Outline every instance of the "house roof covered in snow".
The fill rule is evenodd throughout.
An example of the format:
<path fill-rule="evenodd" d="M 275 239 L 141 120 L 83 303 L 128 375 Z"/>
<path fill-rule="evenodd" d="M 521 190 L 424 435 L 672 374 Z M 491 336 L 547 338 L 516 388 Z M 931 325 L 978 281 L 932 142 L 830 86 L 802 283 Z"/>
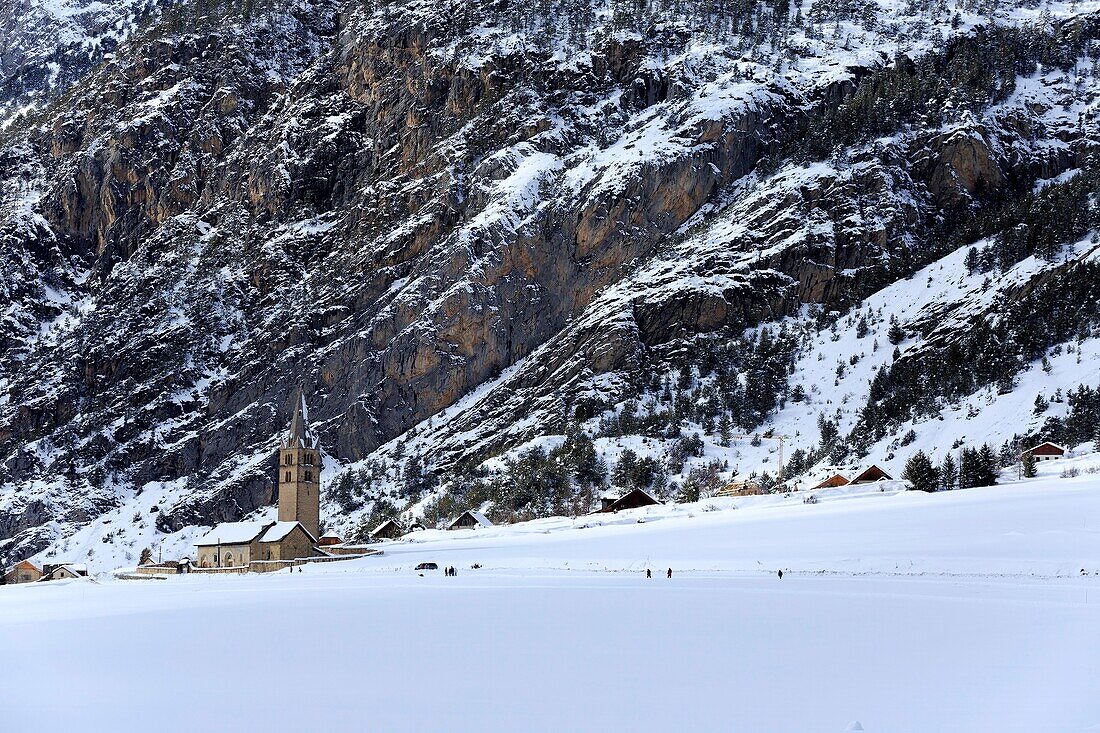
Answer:
<path fill-rule="evenodd" d="M 207 546 L 221 544 L 247 544 L 253 541 L 276 522 L 267 521 L 248 521 L 242 522 L 223 523 L 216 526 L 200 539 L 195 542 L 196 546 Z"/>
<path fill-rule="evenodd" d="M 625 509 L 639 508 L 645 506 L 661 504 L 660 501 L 647 492 L 641 489 L 633 489 L 620 497 L 603 508 L 598 511 L 602 513 L 619 511 Z"/>
<path fill-rule="evenodd" d="M 395 520 L 391 518 L 388 518 L 378 525 L 375 529 L 371 531 L 371 535 L 376 535 L 381 532 L 387 531 L 391 528 L 399 530 L 403 530 L 403 527 Z"/>
<path fill-rule="evenodd" d="M 449 526 L 452 528 L 461 524 L 465 524 L 464 518 L 472 519 L 475 525 L 483 527 L 489 527 L 493 526 L 492 522 L 487 519 L 481 512 L 471 510 L 467 510 L 452 521 Z"/>
<path fill-rule="evenodd" d="M 1043 455 L 1061 455 L 1066 452 L 1066 448 L 1062 446 L 1049 441 L 1045 441 L 1024 451 L 1024 453 L 1029 453 Z"/>
<path fill-rule="evenodd" d="M 51 568 L 44 578 L 57 579 L 66 575 L 70 575 L 76 577 L 88 575 L 86 564 L 66 563 L 57 565 Z"/>
<path fill-rule="evenodd" d="M 278 521 L 270 526 L 259 539 L 260 542 L 276 542 L 280 541 L 290 534 L 296 527 L 301 526 L 303 530 L 315 545 L 317 541 L 299 521 Z"/>

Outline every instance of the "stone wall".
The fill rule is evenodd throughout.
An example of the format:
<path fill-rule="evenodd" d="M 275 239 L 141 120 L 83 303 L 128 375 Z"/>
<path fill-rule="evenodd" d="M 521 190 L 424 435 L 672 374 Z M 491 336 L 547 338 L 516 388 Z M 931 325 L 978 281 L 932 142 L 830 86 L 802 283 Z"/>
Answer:
<path fill-rule="evenodd" d="M 324 547 L 323 551 L 331 555 L 365 555 L 380 554 L 381 551 L 373 549 L 365 545 L 349 545 L 343 544 L 341 545 L 333 545 Z"/>
<path fill-rule="evenodd" d="M 225 567 L 193 568 L 192 572 L 198 573 L 217 574 L 242 574 L 250 572 L 250 566 L 245 566 Z"/>
<path fill-rule="evenodd" d="M 179 574 L 178 566 L 174 563 L 170 565 L 144 565 L 138 566 L 135 570 L 137 573 L 145 575 L 172 575 Z"/>

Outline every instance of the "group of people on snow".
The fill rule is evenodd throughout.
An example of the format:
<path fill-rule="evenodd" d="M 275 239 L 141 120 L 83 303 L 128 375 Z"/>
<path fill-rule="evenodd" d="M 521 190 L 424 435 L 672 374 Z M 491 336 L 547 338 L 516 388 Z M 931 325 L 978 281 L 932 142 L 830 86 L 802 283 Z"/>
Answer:
<path fill-rule="evenodd" d="M 652 578 L 652 569 L 647 568 L 645 572 L 647 578 Z M 671 579 L 673 571 L 670 566 L 667 571 L 667 578 Z M 781 568 L 778 572 L 778 579 L 782 580 L 784 573 Z M 1084 573 L 1084 571 L 1081 572 Z"/>
<path fill-rule="evenodd" d="M 652 578 L 652 573 L 651 569 L 647 568 L 646 571 L 646 578 Z M 667 578 L 672 578 L 672 574 L 673 572 L 671 568 L 668 568 L 667 573 Z"/>

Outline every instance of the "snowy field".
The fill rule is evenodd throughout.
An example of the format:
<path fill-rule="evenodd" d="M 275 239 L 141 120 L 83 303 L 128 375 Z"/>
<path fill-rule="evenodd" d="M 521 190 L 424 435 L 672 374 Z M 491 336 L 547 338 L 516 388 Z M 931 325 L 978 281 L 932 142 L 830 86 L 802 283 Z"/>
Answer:
<path fill-rule="evenodd" d="M 617 515 L 618 524 L 585 527 L 564 518 L 499 529 L 417 533 L 417 540 L 384 544 L 382 557 L 309 567 L 303 573 L 117 581 L 108 577 L 0 588 L 0 731 L 280 731 L 301 728 L 336 731 L 724 731 L 840 733 L 857 721 L 869 732 L 1100 731 L 1100 476 L 1090 475 L 933 495 L 887 492 L 837 495 L 816 505 L 788 502 L 670 514 L 666 507 Z M 424 560 L 458 567 L 457 578 L 411 570 Z"/>

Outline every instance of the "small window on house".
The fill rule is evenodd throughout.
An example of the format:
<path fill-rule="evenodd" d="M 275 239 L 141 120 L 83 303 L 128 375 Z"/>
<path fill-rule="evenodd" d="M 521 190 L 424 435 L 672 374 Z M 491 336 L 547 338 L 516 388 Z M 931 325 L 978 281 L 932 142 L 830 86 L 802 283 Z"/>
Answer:
<path fill-rule="evenodd" d="M 307 470 L 306 472 L 305 470 L 305 478 L 304 480 L 308 482 L 313 480 L 312 479 L 312 471 Z"/>
<path fill-rule="evenodd" d="M 285 477 L 285 481 L 287 482 L 291 482 L 292 480 L 292 473 L 289 471 L 287 471 Z"/>

